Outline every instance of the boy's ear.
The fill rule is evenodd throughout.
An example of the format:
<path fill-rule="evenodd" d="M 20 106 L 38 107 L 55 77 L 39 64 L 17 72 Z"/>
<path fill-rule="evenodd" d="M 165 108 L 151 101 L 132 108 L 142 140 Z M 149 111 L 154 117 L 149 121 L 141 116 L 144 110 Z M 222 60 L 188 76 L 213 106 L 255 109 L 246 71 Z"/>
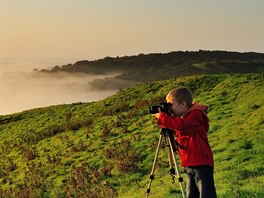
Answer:
<path fill-rule="evenodd" d="M 182 105 L 183 107 L 187 107 L 187 103 L 184 101 L 182 101 Z"/>

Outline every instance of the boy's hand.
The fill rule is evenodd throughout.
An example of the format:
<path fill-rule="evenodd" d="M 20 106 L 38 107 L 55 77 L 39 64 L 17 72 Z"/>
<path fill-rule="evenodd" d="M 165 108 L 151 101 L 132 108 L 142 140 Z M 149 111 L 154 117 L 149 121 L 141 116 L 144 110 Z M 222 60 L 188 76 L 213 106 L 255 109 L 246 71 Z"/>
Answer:
<path fill-rule="evenodd" d="M 152 116 L 157 118 L 158 120 L 160 118 L 161 110 L 162 109 L 158 108 L 159 112 L 160 113 L 153 114 Z"/>
<path fill-rule="evenodd" d="M 152 114 L 152 116 L 157 118 L 158 120 L 160 116 L 160 113 L 155 113 L 157 114 Z"/>

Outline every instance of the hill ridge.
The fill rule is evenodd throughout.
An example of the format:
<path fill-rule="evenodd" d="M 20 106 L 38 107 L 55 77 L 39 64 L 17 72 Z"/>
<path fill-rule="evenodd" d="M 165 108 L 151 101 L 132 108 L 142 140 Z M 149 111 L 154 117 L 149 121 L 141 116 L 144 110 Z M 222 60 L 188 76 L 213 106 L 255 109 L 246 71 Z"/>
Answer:
<path fill-rule="evenodd" d="M 126 88 L 143 82 L 149 82 L 159 80 L 163 80 L 176 77 L 209 74 L 250 73 L 264 73 L 264 53 L 248 52 L 238 52 L 214 50 L 215 51 L 203 50 L 198 51 L 174 51 L 166 53 L 159 53 L 141 54 L 132 56 L 114 57 L 105 57 L 105 58 L 92 61 L 85 60 L 79 61 L 73 64 L 64 65 L 60 66 L 56 66 L 49 70 L 44 69 L 40 71 L 36 69 L 33 71 L 44 73 L 50 75 L 60 72 L 67 73 L 80 73 L 94 75 L 108 74 L 113 77 L 106 77 L 102 79 L 96 79 L 88 84 L 89 86 L 95 89 L 106 90 L 108 89 L 115 90 Z"/>

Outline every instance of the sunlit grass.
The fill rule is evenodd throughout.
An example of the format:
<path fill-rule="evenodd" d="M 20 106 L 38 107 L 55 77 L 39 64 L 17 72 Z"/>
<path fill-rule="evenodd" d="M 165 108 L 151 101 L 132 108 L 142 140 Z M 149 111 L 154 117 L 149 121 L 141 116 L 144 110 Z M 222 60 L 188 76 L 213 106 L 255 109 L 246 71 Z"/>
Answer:
<path fill-rule="evenodd" d="M 122 197 L 141 197 L 145 195 L 160 132 L 155 120 L 148 113 L 148 107 L 164 100 L 168 91 L 178 86 L 188 86 L 192 89 L 195 101 L 208 104 L 210 124 L 209 139 L 215 157 L 215 181 L 218 197 L 264 197 L 263 169 L 264 133 L 264 89 L 262 76 L 257 74 L 248 74 L 246 75 L 216 75 L 194 76 L 142 84 L 120 91 L 113 96 L 99 102 L 67 105 L 61 105 L 35 109 L 16 114 L 5 116 L 0 116 L 0 151 L 1 155 L 0 164 L 0 196 L 6 196 L 10 193 L 14 198 L 18 194 L 25 197 L 29 192 L 37 197 L 51 197 L 82 196 L 82 193 L 92 193 L 96 196 L 101 197 L 108 195 Z M 151 197 L 181 197 L 178 183 L 172 184 L 168 173 L 167 150 L 162 148 L 159 157 L 159 166 L 155 172 L 167 174 L 154 179 L 151 189 Z"/>

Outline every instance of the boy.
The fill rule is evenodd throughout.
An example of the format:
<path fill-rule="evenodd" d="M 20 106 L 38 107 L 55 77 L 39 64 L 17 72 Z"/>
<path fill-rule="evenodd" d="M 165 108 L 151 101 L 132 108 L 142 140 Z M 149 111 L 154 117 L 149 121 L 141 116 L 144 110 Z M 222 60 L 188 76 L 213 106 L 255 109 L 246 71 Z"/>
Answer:
<path fill-rule="evenodd" d="M 186 189 L 187 197 L 192 198 L 216 198 L 216 192 L 214 184 L 213 171 L 214 165 L 213 154 L 209 145 L 207 135 L 209 127 L 209 123 L 206 111 L 208 107 L 206 105 L 202 105 L 192 102 L 192 93 L 187 87 L 179 87 L 181 88 L 174 89 L 169 92 L 166 98 L 167 103 L 171 104 L 171 115 L 161 112 L 153 115 L 158 119 L 158 125 L 162 128 L 172 129 L 175 133 L 179 147 L 179 153 L 181 164 L 185 169 L 186 175 Z"/>

